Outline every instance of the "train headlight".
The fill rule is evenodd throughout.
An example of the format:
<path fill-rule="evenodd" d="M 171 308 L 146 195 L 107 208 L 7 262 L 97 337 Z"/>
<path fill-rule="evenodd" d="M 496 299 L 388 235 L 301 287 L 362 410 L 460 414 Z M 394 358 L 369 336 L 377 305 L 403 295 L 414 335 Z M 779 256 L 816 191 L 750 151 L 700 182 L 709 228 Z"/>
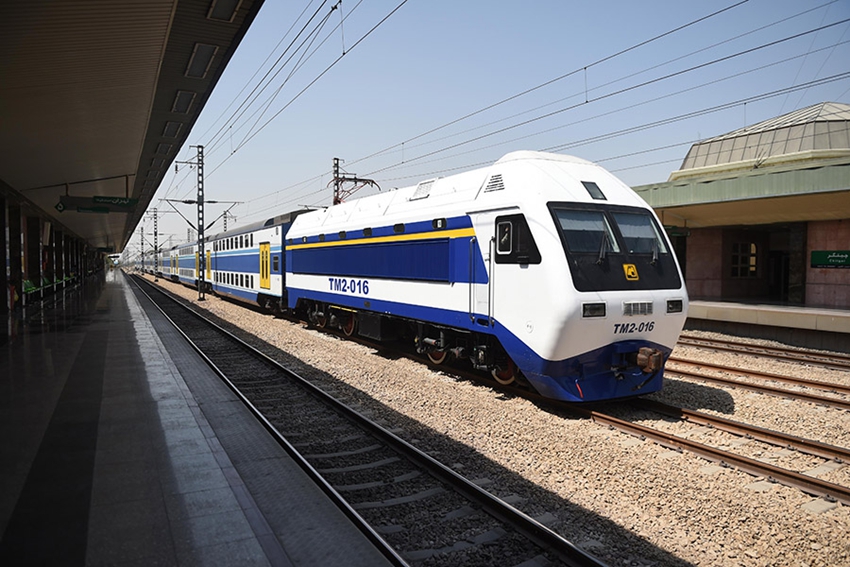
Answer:
<path fill-rule="evenodd" d="M 606 305 L 603 301 L 603 303 L 582 303 L 582 318 L 597 318 L 606 316 Z"/>
<path fill-rule="evenodd" d="M 683 300 L 679 299 L 673 300 L 667 300 L 667 313 L 681 313 L 683 310 Z"/>

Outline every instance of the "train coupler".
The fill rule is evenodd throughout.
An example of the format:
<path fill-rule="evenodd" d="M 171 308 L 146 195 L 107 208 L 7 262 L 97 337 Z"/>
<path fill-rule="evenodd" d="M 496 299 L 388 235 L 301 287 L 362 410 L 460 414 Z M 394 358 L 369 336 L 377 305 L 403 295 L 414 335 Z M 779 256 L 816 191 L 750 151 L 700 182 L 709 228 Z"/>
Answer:
<path fill-rule="evenodd" d="M 660 350 L 647 347 L 641 347 L 638 352 L 636 361 L 638 365 L 644 373 L 655 373 L 663 367 L 664 359 L 663 353 Z"/>

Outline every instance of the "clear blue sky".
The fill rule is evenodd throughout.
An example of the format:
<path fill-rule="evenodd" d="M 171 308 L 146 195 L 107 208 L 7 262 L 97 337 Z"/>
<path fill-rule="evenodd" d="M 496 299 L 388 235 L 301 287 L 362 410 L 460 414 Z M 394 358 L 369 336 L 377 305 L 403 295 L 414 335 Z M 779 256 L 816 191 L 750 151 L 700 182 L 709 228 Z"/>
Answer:
<path fill-rule="evenodd" d="M 206 145 L 206 199 L 244 201 L 233 208 L 229 228 L 309 205 L 329 205 L 332 158 L 342 158 L 346 172 L 376 179 L 384 191 L 491 163 L 506 153 L 520 149 L 557 151 L 598 162 L 631 186 L 663 181 L 678 168 L 691 143 L 820 102 L 850 102 L 850 77 L 652 127 L 640 127 L 850 72 L 850 21 L 662 80 L 657 79 L 850 18 L 850 0 L 749 0 L 737 6 L 738 0 L 690 2 L 674 1 L 603 1 L 582 3 L 558 1 L 409 0 L 352 50 L 353 45 L 400 4 L 401 0 L 344 0 L 341 12 L 346 18 L 340 30 L 340 11 L 333 11 L 307 52 L 292 50 L 294 57 L 241 117 L 227 122 L 316 9 L 319 14 L 306 29 L 307 38 L 334 2 L 267 0 L 204 109 L 177 160 L 195 157 L 188 145 Z M 195 173 L 184 166 L 176 176 L 172 167 L 150 205 L 172 211 L 162 198 L 195 198 Z M 184 242 L 188 225 L 175 213 L 160 217 L 160 233 Z M 424 133 L 574 71 L 570 76 L 423 137 Z M 730 6 L 727 11 L 612 58 L 606 58 Z M 296 96 L 341 55 L 344 46 L 348 53 L 304 93 Z M 208 223 L 224 210 L 224 205 L 207 205 Z M 195 222 L 195 208 L 178 204 L 181 212 Z M 220 219 L 210 232 L 222 230 Z"/>

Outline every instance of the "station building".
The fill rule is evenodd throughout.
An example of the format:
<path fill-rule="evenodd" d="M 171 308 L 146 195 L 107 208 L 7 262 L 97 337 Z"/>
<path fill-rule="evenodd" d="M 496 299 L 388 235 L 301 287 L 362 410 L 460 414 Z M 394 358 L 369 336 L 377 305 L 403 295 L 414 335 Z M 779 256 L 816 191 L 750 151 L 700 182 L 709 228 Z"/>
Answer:
<path fill-rule="evenodd" d="M 672 239 L 685 274 L 689 296 L 694 300 L 769 304 L 847 310 L 850 306 L 850 105 L 827 101 L 696 143 L 691 147 L 678 170 L 673 172 L 666 182 L 633 187 L 653 207 Z"/>

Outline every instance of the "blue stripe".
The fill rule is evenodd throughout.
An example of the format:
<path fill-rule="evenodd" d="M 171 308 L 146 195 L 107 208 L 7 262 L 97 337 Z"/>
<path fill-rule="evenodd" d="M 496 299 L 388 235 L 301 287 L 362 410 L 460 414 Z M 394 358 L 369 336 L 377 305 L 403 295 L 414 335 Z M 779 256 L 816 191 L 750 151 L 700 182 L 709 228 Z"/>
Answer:
<path fill-rule="evenodd" d="M 641 347 L 656 348 L 662 352 L 666 361 L 672 349 L 650 341 L 625 341 L 609 344 L 592 351 L 560 361 L 552 361 L 542 358 L 525 343 L 496 320 L 492 327 L 480 325 L 471 321 L 468 313 L 372 299 L 359 296 L 350 296 L 288 288 L 288 306 L 293 309 L 300 297 L 344 307 L 384 314 L 493 335 L 497 338 L 510 357 L 537 391 L 550 398 L 574 402 L 588 402 L 633 396 L 659 391 L 662 385 L 663 369 L 649 376 L 634 366 L 629 367 L 624 359 L 626 354 L 635 352 Z M 612 365 L 622 366 L 617 376 L 611 369 Z M 488 318 L 485 314 L 476 314 L 476 320 Z"/>
<path fill-rule="evenodd" d="M 297 249 L 286 251 L 286 266 L 290 273 L 367 278 L 378 278 L 455 283 L 489 283 L 483 258 L 477 243 L 472 245 L 471 238 L 421 240 Z M 473 255 L 474 270 L 470 269 L 470 251 Z"/>
<path fill-rule="evenodd" d="M 398 317 L 425 321 L 457 328 L 479 331 L 483 328 L 479 325 L 474 328 L 468 313 L 396 302 L 372 299 L 368 296 L 354 296 L 287 287 L 289 309 L 294 309 L 300 298 L 318 301 L 342 307 L 388 314 Z M 477 316 L 486 319 L 486 314 Z M 434 284 L 438 285 L 449 285 L 447 284 Z"/>
<path fill-rule="evenodd" d="M 290 269 L 293 273 L 326 275 L 343 274 L 347 276 L 413 280 L 449 281 L 449 264 L 450 244 L 448 239 L 355 245 L 340 247 L 296 249 L 292 251 Z"/>

